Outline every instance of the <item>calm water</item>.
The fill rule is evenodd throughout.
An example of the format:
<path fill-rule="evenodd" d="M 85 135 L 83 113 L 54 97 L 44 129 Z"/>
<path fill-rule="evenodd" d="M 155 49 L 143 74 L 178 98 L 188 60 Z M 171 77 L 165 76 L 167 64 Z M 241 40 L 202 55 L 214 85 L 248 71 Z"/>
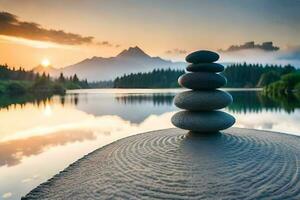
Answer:
<path fill-rule="evenodd" d="M 181 90 L 118 90 L 104 89 L 102 90 L 83 90 L 73 91 L 64 96 L 56 96 L 36 101 L 32 100 L 14 99 L 15 104 L 11 104 L 5 99 L 0 99 L 0 199 L 18 199 L 42 182 L 53 176 L 84 155 L 102 146 L 124 137 L 143 132 L 173 127 L 169 120 L 177 108 L 172 104 L 173 96 Z M 229 92 L 234 96 L 234 102 L 226 111 L 232 113 L 237 119 L 236 127 L 240 127 L 279 131 L 291 134 L 300 135 L 300 101 L 295 99 L 272 99 L 264 97 L 258 91 L 239 91 L 233 90 Z"/>

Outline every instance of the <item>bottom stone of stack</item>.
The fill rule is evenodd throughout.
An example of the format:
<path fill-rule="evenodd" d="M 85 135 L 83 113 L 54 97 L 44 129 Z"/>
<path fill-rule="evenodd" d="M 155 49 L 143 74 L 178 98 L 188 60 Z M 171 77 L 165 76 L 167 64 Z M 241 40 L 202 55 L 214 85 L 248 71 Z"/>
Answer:
<path fill-rule="evenodd" d="M 210 132 L 218 132 L 219 130 L 223 130 L 228 128 L 232 126 L 235 122 L 235 118 L 229 114 L 226 113 L 221 111 L 212 111 L 200 112 L 184 111 L 180 111 L 173 116 L 171 120 L 173 125 L 179 128 L 192 131 L 195 132 L 201 132 L 205 133 Z"/>

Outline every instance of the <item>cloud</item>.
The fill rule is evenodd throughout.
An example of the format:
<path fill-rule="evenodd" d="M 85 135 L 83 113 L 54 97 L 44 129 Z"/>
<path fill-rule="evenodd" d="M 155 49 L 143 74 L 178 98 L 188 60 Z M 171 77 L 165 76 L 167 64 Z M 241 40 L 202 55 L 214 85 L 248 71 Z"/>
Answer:
<path fill-rule="evenodd" d="M 183 49 L 182 49 L 174 48 L 176 49 L 168 50 L 164 53 L 169 54 L 177 54 L 175 55 L 182 54 L 187 54 L 187 51 Z"/>
<path fill-rule="evenodd" d="M 113 47 L 118 48 L 121 46 L 118 44 L 115 45 L 113 44 L 108 41 L 103 41 L 102 42 L 98 42 L 95 44 L 99 46 L 103 47 L 101 46 L 108 47 Z"/>
<path fill-rule="evenodd" d="M 20 21 L 17 16 L 7 12 L 0 12 L 0 35 L 3 35 L 23 38 L 33 40 L 44 41 L 56 43 L 66 45 L 74 45 L 89 44 L 93 44 L 94 37 L 90 36 L 83 36 L 78 34 L 70 33 L 61 30 L 45 29 L 39 24 L 31 22 Z"/>
<path fill-rule="evenodd" d="M 254 40 L 249 42 L 247 42 L 241 45 L 231 45 L 228 49 L 224 50 L 221 49 L 218 51 L 223 52 L 228 52 L 244 50 L 259 49 L 265 51 L 278 51 L 280 48 L 276 46 L 273 46 L 273 42 L 264 42 L 261 44 L 255 44 Z"/>
<path fill-rule="evenodd" d="M 282 54 L 279 58 L 283 60 L 299 60 L 300 62 L 300 45 L 298 46 L 291 46 L 287 48 L 286 52 Z"/>
<path fill-rule="evenodd" d="M 109 47 L 114 46 L 112 44 L 107 41 L 103 41 L 101 42 L 97 42 L 96 44 L 100 46 L 105 46 Z"/>
<path fill-rule="evenodd" d="M 297 48 L 297 46 L 281 49 L 277 51 L 267 51 L 260 49 L 250 49 L 235 51 L 225 51 L 219 52 L 220 54 L 220 61 L 218 62 L 227 63 L 231 63 L 242 62 L 253 63 L 270 64 L 274 64 L 285 65 L 290 64 L 297 68 L 300 68 L 300 44 Z"/>

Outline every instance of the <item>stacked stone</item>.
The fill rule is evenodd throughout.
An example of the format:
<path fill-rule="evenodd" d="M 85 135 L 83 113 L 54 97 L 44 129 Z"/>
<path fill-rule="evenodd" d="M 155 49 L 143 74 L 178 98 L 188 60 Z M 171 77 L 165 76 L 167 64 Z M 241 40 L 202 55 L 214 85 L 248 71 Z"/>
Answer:
<path fill-rule="evenodd" d="M 185 69 L 192 73 L 187 73 L 181 76 L 178 81 L 180 85 L 191 90 L 180 93 L 174 98 L 175 105 L 180 108 L 186 110 L 176 113 L 172 118 L 172 123 L 179 128 L 201 133 L 214 133 L 232 126 L 235 122 L 235 118 L 227 113 L 217 110 L 224 108 L 233 102 L 232 98 L 230 94 L 224 91 L 216 89 L 226 85 L 226 78 L 218 73 L 224 71 L 224 66 L 214 62 L 219 59 L 219 54 L 210 51 L 203 50 L 197 51 L 190 54 L 186 57 L 186 62 L 192 63 Z"/>

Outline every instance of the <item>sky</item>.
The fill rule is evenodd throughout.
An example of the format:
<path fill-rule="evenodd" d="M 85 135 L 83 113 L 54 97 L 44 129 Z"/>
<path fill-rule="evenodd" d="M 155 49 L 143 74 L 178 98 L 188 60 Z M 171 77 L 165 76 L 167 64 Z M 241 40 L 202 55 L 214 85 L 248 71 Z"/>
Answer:
<path fill-rule="evenodd" d="M 131 46 L 138 46 L 151 56 L 159 56 L 163 58 L 175 60 L 183 60 L 188 53 L 200 49 L 219 50 L 223 56 L 224 60 L 229 62 L 235 59 L 254 61 L 258 58 L 263 62 L 279 61 L 300 63 L 300 39 L 299 35 L 300 29 L 300 0 L 294 0 L 195 0 L 89 0 L 85 1 L 79 0 L 61 0 L 57 1 L 47 0 L 0 0 L 0 64 L 6 63 L 13 66 L 21 66 L 29 69 L 38 65 L 44 59 L 48 59 L 55 68 L 64 67 L 94 56 L 110 57 Z M 262 42 L 273 42 L 270 48 L 265 48 Z M 249 41 L 254 41 L 254 45 L 243 45 Z"/>

